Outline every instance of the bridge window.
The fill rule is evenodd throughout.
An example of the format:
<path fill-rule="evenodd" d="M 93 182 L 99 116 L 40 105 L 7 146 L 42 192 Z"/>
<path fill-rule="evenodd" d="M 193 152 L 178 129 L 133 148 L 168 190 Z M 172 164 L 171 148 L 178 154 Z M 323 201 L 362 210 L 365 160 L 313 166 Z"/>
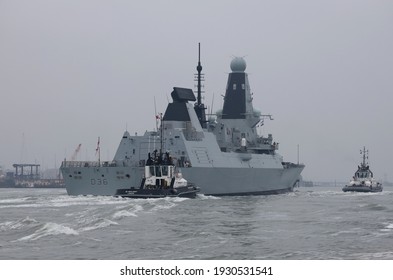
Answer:
<path fill-rule="evenodd" d="M 155 166 L 155 174 L 153 174 L 157 177 L 161 177 L 162 175 L 161 174 L 161 170 L 160 166 Z"/>

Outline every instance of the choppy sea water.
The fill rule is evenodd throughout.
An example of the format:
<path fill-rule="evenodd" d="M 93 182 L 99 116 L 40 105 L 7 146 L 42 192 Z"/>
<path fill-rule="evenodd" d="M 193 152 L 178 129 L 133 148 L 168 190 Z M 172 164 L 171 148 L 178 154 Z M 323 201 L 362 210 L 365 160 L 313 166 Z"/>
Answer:
<path fill-rule="evenodd" d="M 393 259 L 393 189 L 385 188 L 382 193 L 343 193 L 340 187 L 297 188 L 294 193 L 266 196 L 228 197 L 214 197 L 199 195 L 197 199 L 174 198 L 136 200 L 112 197 L 82 196 L 67 196 L 65 189 L 0 189 L 0 259 L 18 259 L 22 260 L 39 259 L 163 259 L 275 259 L 280 260 L 295 259 L 299 260 L 320 259 Z"/>

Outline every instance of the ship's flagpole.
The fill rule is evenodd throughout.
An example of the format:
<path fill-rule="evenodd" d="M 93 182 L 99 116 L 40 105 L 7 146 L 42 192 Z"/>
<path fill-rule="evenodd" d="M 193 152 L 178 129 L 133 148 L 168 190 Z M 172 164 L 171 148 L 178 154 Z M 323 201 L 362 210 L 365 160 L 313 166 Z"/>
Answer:
<path fill-rule="evenodd" d="M 96 150 L 96 155 L 98 152 L 98 164 L 100 167 L 100 137 L 98 137 L 97 147 Z"/>

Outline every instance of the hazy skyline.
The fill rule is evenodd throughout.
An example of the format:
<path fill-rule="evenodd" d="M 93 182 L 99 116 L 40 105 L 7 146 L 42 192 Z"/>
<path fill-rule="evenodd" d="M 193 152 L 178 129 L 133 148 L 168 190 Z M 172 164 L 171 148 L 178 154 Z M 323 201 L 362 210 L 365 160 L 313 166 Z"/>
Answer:
<path fill-rule="evenodd" d="M 198 42 L 202 43 L 201 60 L 205 76 L 204 89 L 204 103 L 215 112 L 221 107 L 232 56 L 244 56 L 247 63 L 247 71 L 254 98 L 254 108 L 265 114 L 272 114 L 275 121 L 266 121 L 262 134 L 272 133 L 275 141 L 280 143 L 279 153 L 288 161 L 297 161 L 297 146 L 300 146 L 300 161 L 307 165 L 302 174 L 305 179 L 319 181 L 348 181 L 361 160 L 359 151 L 364 145 L 370 152 L 369 162 L 376 178 L 393 180 L 393 135 L 391 124 L 393 77 L 393 1 L 311 1 L 142 1 L 102 1 L 0 0 L 0 118 L 1 124 L 0 165 L 7 169 L 20 162 L 39 163 L 45 168 L 59 167 L 62 159 L 71 157 L 78 144 L 82 144 L 78 160 L 95 160 L 97 137 L 101 139 L 101 157 L 106 160 L 112 160 L 125 128 L 132 134 L 155 128 L 155 99 L 157 112 L 164 112 L 174 86 L 194 88 L 194 75 L 196 71 Z"/>

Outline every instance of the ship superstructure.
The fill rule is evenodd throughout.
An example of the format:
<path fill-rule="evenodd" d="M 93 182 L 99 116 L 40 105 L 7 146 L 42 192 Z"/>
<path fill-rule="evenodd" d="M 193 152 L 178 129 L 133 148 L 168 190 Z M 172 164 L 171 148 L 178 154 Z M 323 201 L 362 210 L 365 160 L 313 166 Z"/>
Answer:
<path fill-rule="evenodd" d="M 206 121 L 205 107 L 201 101 L 201 88 L 200 84 L 202 67 L 199 60 L 197 68 L 198 74 L 198 89 L 196 98 L 192 89 L 175 87 L 171 94 L 173 102 L 169 103 L 162 119 L 161 131 L 148 131 L 142 136 L 131 136 L 126 130 L 112 162 L 70 162 L 65 160 L 61 167 L 68 194 L 73 195 L 85 194 L 100 195 L 115 195 L 117 189 L 126 188 L 139 185 L 142 177 L 146 159 L 149 151 L 163 144 L 164 150 L 170 152 L 176 166 L 181 169 L 182 174 L 190 182 L 194 183 L 199 187 L 202 194 L 215 195 L 232 195 L 273 194 L 292 191 L 299 178 L 304 165 L 284 162 L 282 156 L 277 153 L 278 144 L 274 142 L 271 133 L 266 138 L 258 135 L 256 127 L 263 124 L 264 115 L 253 109 L 251 91 L 246 70 L 246 61 L 242 58 L 234 58 L 232 62 L 225 95 L 223 109 L 216 113 L 216 118 L 211 117 Z"/>

